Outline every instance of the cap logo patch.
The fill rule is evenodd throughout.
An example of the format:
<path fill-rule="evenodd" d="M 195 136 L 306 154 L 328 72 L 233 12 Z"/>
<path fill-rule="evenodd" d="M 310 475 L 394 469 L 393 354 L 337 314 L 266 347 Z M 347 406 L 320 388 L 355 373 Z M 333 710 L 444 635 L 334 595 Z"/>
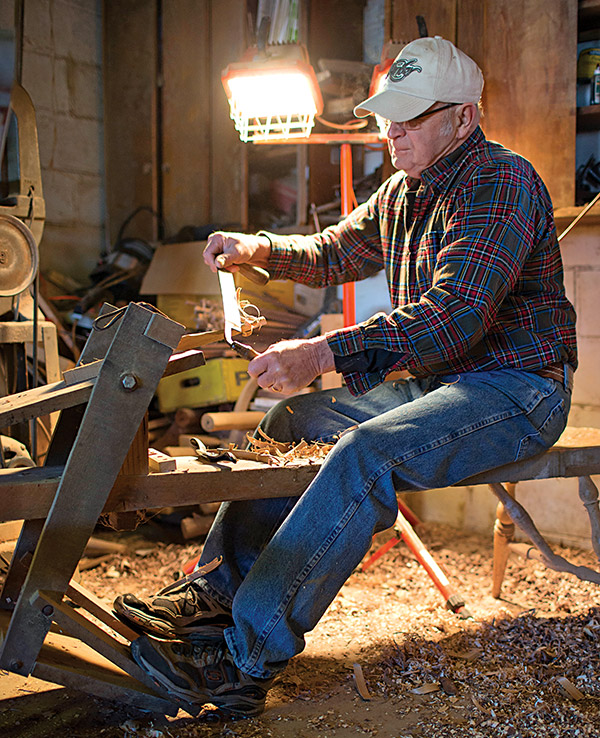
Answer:
<path fill-rule="evenodd" d="M 387 77 L 388 79 L 394 82 L 400 82 L 413 72 L 422 72 L 422 68 L 414 63 L 418 61 L 416 57 L 411 59 L 396 59 L 390 68 Z"/>

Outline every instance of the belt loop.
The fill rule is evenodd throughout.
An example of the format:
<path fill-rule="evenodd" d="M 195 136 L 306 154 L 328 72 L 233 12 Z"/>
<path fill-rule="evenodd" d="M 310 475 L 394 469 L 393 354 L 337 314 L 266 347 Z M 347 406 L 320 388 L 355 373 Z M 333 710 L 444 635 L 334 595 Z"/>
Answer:
<path fill-rule="evenodd" d="M 571 366 L 566 362 L 563 366 L 563 370 L 564 374 L 563 379 L 563 385 L 565 390 L 571 392 L 573 385 L 573 371 Z"/>

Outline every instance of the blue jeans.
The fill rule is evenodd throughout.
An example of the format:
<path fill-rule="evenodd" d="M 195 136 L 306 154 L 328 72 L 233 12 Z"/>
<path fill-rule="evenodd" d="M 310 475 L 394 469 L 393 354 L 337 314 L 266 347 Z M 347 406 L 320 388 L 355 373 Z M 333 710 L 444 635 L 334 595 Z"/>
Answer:
<path fill-rule="evenodd" d="M 223 503 L 207 539 L 200 564 L 222 555 L 223 563 L 199 582 L 204 589 L 223 605 L 231 607 L 235 625 L 224 632 L 227 644 L 239 669 L 255 677 L 271 677 L 284 668 L 290 658 L 304 650 L 304 634 L 313 629 L 334 597 L 368 550 L 374 534 L 393 525 L 397 514 L 396 491 L 429 489 L 449 486 L 480 472 L 541 453 L 555 443 L 566 424 L 571 394 L 558 381 L 511 369 L 386 382 L 360 397 L 352 397 L 345 388 L 298 396 L 278 404 L 265 417 L 260 427 L 272 438 L 283 441 L 316 440 L 337 442 L 303 496 Z M 355 426 L 338 438 L 340 432 Z"/>

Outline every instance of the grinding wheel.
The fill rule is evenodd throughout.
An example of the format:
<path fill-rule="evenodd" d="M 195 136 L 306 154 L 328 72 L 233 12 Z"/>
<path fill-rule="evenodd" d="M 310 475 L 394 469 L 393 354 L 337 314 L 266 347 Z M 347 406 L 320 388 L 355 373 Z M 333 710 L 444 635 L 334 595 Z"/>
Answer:
<path fill-rule="evenodd" d="M 34 280 L 38 269 L 38 250 L 36 242 L 30 229 L 19 219 L 9 214 L 0 214 L 0 297 L 14 296 L 22 292 L 30 286 Z"/>

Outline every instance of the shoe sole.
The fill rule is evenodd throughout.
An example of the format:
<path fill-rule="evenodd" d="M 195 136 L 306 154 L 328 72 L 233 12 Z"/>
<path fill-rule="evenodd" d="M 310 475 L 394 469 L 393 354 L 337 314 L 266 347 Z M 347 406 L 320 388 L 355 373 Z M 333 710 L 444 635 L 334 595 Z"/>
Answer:
<path fill-rule="evenodd" d="M 262 713 L 265 708 L 264 701 L 260 704 L 243 702 L 243 695 L 236 693 L 225 695 L 218 695 L 201 691 L 193 691 L 180 688 L 174 688 L 165 676 L 146 660 L 141 652 L 137 641 L 132 641 L 131 646 L 131 652 L 134 660 L 151 678 L 158 687 L 176 700 L 178 704 L 189 706 L 191 714 L 197 715 L 202 705 L 211 704 L 218 708 L 224 718 L 229 717 L 236 719 L 254 717 Z"/>
<path fill-rule="evenodd" d="M 147 615 L 141 616 L 134 612 L 125 610 L 114 606 L 113 609 L 117 618 L 137 632 L 141 634 L 148 634 L 157 636 L 164 639 L 177 639 L 183 637 L 189 637 L 195 634 L 209 637 L 222 635 L 223 631 L 233 623 L 225 625 L 198 625 L 182 626 L 178 627 L 157 618 L 152 618 Z"/>

